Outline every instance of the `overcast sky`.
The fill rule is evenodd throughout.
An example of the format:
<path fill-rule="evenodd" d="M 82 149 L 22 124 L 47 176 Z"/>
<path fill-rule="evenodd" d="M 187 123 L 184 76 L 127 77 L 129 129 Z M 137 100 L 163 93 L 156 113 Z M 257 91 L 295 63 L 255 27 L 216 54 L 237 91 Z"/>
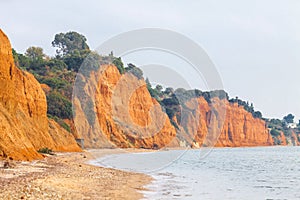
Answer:
<path fill-rule="evenodd" d="M 292 113 L 300 117 L 300 24 L 300 0 L 236 0 L 152 1 L 144 1 L 140 0 L 134 1 L 102 1 L 98 0 L 92 1 L 63 1 L 59 0 L 43 1 L 34 1 L 0 0 L 0 27 L 9 37 L 14 48 L 19 52 L 23 52 L 30 46 L 41 46 L 47 54 L 54 55 L 54 49 L 50 46 L 55 34 L 72 30 L 77 31 L 85 35 L 91 48 L 95 48 L 108 39 L 123 32 L 146 27 L 169 29 L 185 35 L 202 46 L 215 64 L 222 78 L 224 87 L 231 97 L 237 97 L 254 103 L 255 108 L 261 111 L 265 117 L 276 117 L 281 118 L 288 113 Z"/>

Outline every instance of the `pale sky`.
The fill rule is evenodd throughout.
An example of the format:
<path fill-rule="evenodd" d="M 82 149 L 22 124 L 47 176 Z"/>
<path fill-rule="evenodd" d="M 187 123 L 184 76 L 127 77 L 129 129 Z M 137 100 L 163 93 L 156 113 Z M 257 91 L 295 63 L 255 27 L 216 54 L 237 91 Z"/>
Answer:
<path fill-rule="evenodd" d="M 56 33 L 73 30 L 81 33 L 87 37 L 88 43 L 92 49 L 97 48 L 101 43 L 114 36 L 123 32 L 143 28 L 159 28 L 172 30 L 180 33 L 190 38 L 204 48 L 211 59 L 215 64 L 223 81 L 224 88 L 232 98 L 236 96 L 242 99 L 254 103 L 255 108 L 263 113 L 263 117 L 276 117 L 280 118 L 289 113 L 295 114 L 297 118 L 300 118 L 300 25 L 300 0 L 233 0 L 155 1 L 131 0 L 115 1 L 88 0 L 84 1 L 73 0 L 67 1 L 56 0 L 46 1 L 29 0 L 25 1 L 9 0 L 0 0 L 0 27 L 9 37 L 14 48 L 19 52 L 23 52 L 30 46 L 41 46 L 47 54 L 54 55 L 54 50 L 50 45 Z M 135 63 L 144 62 L 140 60 L 129 60 Z"/>

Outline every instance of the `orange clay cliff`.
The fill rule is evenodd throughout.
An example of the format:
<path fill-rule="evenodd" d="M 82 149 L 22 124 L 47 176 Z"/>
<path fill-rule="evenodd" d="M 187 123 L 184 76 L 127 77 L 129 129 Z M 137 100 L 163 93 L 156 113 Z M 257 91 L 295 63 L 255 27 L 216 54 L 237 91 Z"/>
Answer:
<path fill-rule="evenodd" d="M 47 106 L 45 94 L 40 85 L 33 75 L 27 72 L 22 71 L 15 66 L 13 58 L 11 45 L 6 35 L 0 30 L 0 107 L 0 158 L 9 158 L 19 160 L 29 160 L 42 158 L 42 155 L 36 151 L 42 148 L 49 148 L 55 151 L 81 151 L 76 142 L 72 134 L 66 131 L 55 122 L 47 118 Z"/>
<path fill-rule="evenodd" d="M 81 80 L 86 83 L 82 96 L 94 97 L 93 108 L 93 112 L 96 113 L 95 120 L 91 125 L 86 117 L 82 107 L 88 103 L 80 101 L 78 97 L 74 99 L 76 111 L 75 122 L 80 133 L 87 133 L 79 137 L 85 138 L 85 146 L 94 148 L 115 146 L 125 148 L 147 148 L 180 147 L 190 146 L 194 147 L 209 146 L 227 147 L 250 146 L 264 146 L 273 145 L 273 140 L 267 128 L 264 120 L 254 117 L 241 106 L 236 103 L 229 103 L 226 99 L 212 98 L 213 103 L 210 104 L 202 97 L 195 98 L 185 103 L 185 107 L 193 107 L 198 106 L 196 117 L 192 115 L 184 117 L 181 122 L 177 124 L 178 119 L 174 116 L 173 123 L 163 111 L 158 102 L 152 97 L 147 89 L 145 81 L 136 77 L 129 73 L 120 74 L 117 68 L 113 65 L 103 65 L 100 71 L 91 73 L 87 80 L 82 75 Z"/>
<path fill-rule="evenodd" d="M 74 102 L 75 114 L 74 121 L 69 122 L 77 138 L 84 139 L 85 147 L 92 148 L 117 147 L 128 148 L 147 148 L 180 147 L 192 146 L 196 148 L 203 146 L 233 147 L 244 146 L 268 146 L 274 143 L 264 120 L 257 118 L 236 103 L 231 103 L 226 99 L 212 98 L 210 103 L 202 96 L 189 99 L 184 104 L 185 109 L 194 110 L 192 115 L 187 115 L 181 119 L 177 119 L 178 115 L 174 115 L 171 120 L 156 100 L 152 98 L 147 88 L 145 81 L 129 73 L 121 74 L 114 65 L 104 65 L 97 71 L 92 71 L 87 78 L 79 74 L 77 78 L 86 84 L 79 96 L 74 95 Z M 47 118 L 47 105 L 44 91 L 47 90 L 47 85 L 40 85 L 34 76 L 17 68 L 14 63 L 11 45 L 6 35 L 0 29 L 0 83 L 1 87 L 0 94 L 0 157 L 21 160 L 29 160 L 43 158 L 36 150 L 47 147 L 55 151 L 80 151 L 73 135 L 62 128 L 54 121 Z M 86 112 L 88 106 L 90 112 Z"/>

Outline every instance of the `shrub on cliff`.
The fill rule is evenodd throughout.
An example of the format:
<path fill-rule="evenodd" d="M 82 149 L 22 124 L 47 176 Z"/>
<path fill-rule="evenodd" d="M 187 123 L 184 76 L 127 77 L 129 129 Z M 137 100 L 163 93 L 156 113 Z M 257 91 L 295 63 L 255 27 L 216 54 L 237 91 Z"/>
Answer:
<path fill-rule="evenodd" d="M 85 58 L 81 65 L 81 67 L 79 73 L 80 73 L 86 77 L 90 77 L 90 73 L 93 71 L 97 71 L 99 68 L 101 63 L 100 62 L 102 58 L 97 52 L 91 51 L 89 55 Z"/>
<path fill-rule="evenodd" d="M 172 95 L 172 93 L 173 95 L 175 91 L 174 90 L 172 87 L 168 87 L 164 90 L 166 91 L 163 91 L 164 94 L 168 96 Z"/>
<path fill-rule="evenodd" d="M 53 89 L 60 89 L 64 87 L 68 84 L 68 82 L 62 79 L 61 79 L 54 77 L 43 77 L 39 79 L 39 82 L 42 83 L 46 84 L 52 88 Z"/>
<path fill-rule="evenodd" d="M 22 54 L 18 53 L 13 49 L 12 50 L 13 56 L 15 63 L 17 67 L 23 70 L 26 70 L 30 68 L 30 59 Z"/>
<path fill-rule="evenodd" d="M 44 59 L 45 55 L 43 52 L 43 49 L 39 47 L 29 47 L 26 51 L 25 55 L 17 53 L 15 50 L 12 50 L 13 55 L 16 66 L 23 70 L 25 70 L 35 72 L 43 71 L 44 73 L 46 62 Z"/>
<path fill-rule="evenodd" d="M 253 117 L 256 118 L 260 118 L 261 120 L 262 116 L 262 113 L 260 111 L 256 111 L 252 113 Z"/>
<path fill-rule="evenodd" d="M 130 63 L 129 62 L 128 67 L 125 68 L 125 71 L 128 73 L 130 73 L 137 77 L 139 79 L 143 79 L 143 71 L 141 69 Z"/>
<path fill-rule="evenodd" d="M 275 137 L 278 137 L 280 135 L 280 131 L 277 130 L 273 128 L 270 132 L 271 135 Z"/>
<path fill-rule="evenodd" d="M 220 100 L 225 99 L 227 99 L 228 101 L 229 98 L 227 93 L 223 90 L 213 90 L 215 91 L 210 91 L 209 95 L 210 93 L 210 98 L 218 97 Z"/>
<path fill-rule="evenodd" d="M 261 112 L 260 111 L 256 111 L 255 112 L 254 107 L 252 102 L 249 106 L 249 102 L 248 102 L 241 100 L 237 97 L 235 98 L 229 99 L 229 102 L 232 103 L 238 103 L 239 106 L 243 106 L 244 109 L 252 114 L 253 117 L 256 118 L 262 119 L 262 117 L 263 117 Z"/>
<path fill-rule="evenodd" d="M 49 114 L 47 114 L 47 116 L 49 119 L 53 119 L 55 121 L 62 127 L 69 132 L 71 132 L 71 129 L 69 125 L 65 122 L 64 121 L 64 120 L 57 117 L 58 116 L 53 116 Z"/>
<path fill-rule="evenodd" d="M 38 150 L 39 153 L 44 154 L 54 155 L 53 151 L 51 151 L 53 150 L 46 147 L 44 148 L 42 148 Z"/>
<path fill-rule="evenodd" d="M 284 135 L 287 137 L 291 137 L 292 136 L 292 132 L 290 128 L 285 128 L 283 131 Z"/>
<path fill-rule="evenodd" d="M 124 65 L 120 57 L 116 58 L 114 58 L 113 63 L 118 69 L 120 73 L 120 74 L 124 74 L 125 72 Z"/>
<path fill-rule="evenodd" d="M 79 70 L 84 60 L 90 55 L 91 51 L 89 50 L 75 50 L 70 53 L 64 56 L 63 59 L 64 62 L 67 66 L 68 70 L 72 70 L 76 72 Z"/>
<path fill-rule="evenodd" d="M 71 119 L 72 117 L 72 103 L 60 93 L 56 91 L 52 91 L 54 92 L 50 92 L 47 96 L 47 103 L 48 109 L 47 113 L 53 116 L 56 116 L 63 119 Z"/>
<path fill-rule="evenodd" d="M 63 71 L 63 70 L 68 68 L 67 64 L 62 60 L 60 59 L 55 58 L 51 58 L 49 61 L 48 60 L 46 64 L 50 69 L 51 71 L 56 72 Z"/>
<path fill-rule="evenodd" d="M 151 97 L 155 98 L 158 102 L 160 102 L 160 98 L 161 94 L 156 88 L 152 88 L 152 86 L 148 78 L 146 78 L 146 82 L 145 80 L 147 88 L 151 96 Z"/>

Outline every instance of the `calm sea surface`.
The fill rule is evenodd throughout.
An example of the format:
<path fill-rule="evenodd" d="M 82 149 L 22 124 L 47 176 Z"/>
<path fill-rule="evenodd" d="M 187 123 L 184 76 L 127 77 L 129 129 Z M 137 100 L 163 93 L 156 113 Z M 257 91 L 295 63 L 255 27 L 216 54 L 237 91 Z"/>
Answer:
<path fill-rule="evenodd" d="M 240 200 L 247 199 L 300 199 L 300 147 L 258 147 L 256 148 L 217 148 L 210 150 L 177 150 L 163 151 L 152 153 L 138 153 L 111 155 L 92 161 L 92 164 L 131 171 L 142 172 L 151 175 L 155 179 L 151 184 L 146 187 L 150 190 L 144 192 L 145 199 L 191 199 L 195 200 L 218 199 L 236 199 Z"/>

